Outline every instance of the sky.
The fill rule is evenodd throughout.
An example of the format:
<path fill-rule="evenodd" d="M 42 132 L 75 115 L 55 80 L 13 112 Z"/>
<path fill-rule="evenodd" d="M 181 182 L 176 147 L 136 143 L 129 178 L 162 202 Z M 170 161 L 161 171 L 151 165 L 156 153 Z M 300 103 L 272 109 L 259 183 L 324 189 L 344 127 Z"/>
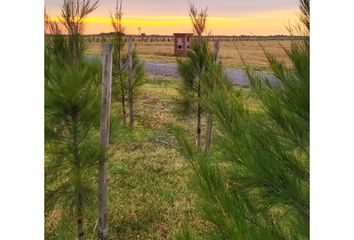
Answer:
<path fill-rule="evenodd" d="M 139 30 L 147 34 L 171 35 L 177 32 L 193 32 L 188 14 L 188 10 L 191 3 L 195 5 L 197 9 L 208 8 L 207 31 L 214 35 L 265 35 L 288 34 L 286 27 L 290 23 L 294 23 L 298 21 L 299 9 L 298 11 L 299 0 L 123 0 L 123 10 L 124 14 L 123 19 L 127 34 L 138 34 Z M 98 8 L 86 18 L 85 34 L 92 34 L 104 32 L 110 32 L 113 30 L 110 22 L 110 12 L 114 13 L 116 0 L 101 0 Z M 57 21 L 60 14 L 61 5 L 63 0 L 45 0 L 46 11 L 53 21 Z"/>

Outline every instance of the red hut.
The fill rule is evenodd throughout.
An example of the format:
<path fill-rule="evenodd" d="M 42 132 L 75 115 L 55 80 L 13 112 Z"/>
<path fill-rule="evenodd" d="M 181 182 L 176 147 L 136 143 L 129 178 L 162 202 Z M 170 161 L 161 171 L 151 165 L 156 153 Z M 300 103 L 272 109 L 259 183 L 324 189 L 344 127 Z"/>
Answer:
<path fill-rule="evenodd" d="M 189 45 L 191 38 L 194 35 L 191 33 L 174 33 L 174 47 L 175 55 L 178 56 L 184 56 L 186 55 L 189 48 Z"/>

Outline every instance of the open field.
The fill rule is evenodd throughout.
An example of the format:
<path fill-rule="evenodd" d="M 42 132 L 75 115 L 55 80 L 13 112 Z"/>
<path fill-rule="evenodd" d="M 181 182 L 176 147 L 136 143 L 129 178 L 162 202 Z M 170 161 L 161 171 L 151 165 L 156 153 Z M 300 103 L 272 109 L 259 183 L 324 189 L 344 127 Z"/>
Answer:
<path fill-rule="evenodd" d="M 258 42 L 254 41 L 238 41 L 236 42 L 221 42 L 220 57 L 221 62 L 223 63 L 225 68 L 232 69 L 242 69 L 242 64 L 241 59 L 237 52 L 236 45 L 242 56 L 250 66 L 258 70 L 265 70 L 269 69 L 269 64 Z M 174 49 L 173 42 L 137 42 L 136 45 L 138 54 L 143 60 L 162 63 L 176 63 L 176 58 L 174 55 Z M 268 51 L 273 54 L 287 64 L 289 64 L 289 61 L 282 47 L 289 48 L 292 41 L 263 41 L 259 43 Z M 88 42 L 88 47 L 87 54 L 101 55 L 102 51 L 102 43 L 92 42 Z M 213 46 L 212 41 L 209 45 Z"/>

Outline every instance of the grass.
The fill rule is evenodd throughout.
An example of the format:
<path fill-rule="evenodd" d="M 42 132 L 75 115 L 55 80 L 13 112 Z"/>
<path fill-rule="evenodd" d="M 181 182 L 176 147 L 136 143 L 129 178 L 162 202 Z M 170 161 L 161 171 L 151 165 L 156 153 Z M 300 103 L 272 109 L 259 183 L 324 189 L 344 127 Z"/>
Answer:
<path fill-rule="evenodd" d="M 173 142 L 173 138 L 169 131 L 170 128 L 176 121 L 172 108 L 174 100 L 178 96 L 176 80 L 166 81 L 159 79 L 151 79 L 142 87 L 141 93 L 137 99 L 136 112 L 137 127 L 134 132 L 118 129 L 113 140 L 118 142 L 112 147 L 113 154 L 111 165 L 110 190 L 110 212 L 115 213 L 111 217 L 110 222 L 113 239 L 160 239 L 173 239 L 178 232 L 181 224 L 189 224 L 198 229 L 198 219 L 193 203 L 195 197 L 188 186 L 188 179 L 189 169 L 187 165 L 180 157 L 175 149 L 158 141 Z M 188 126 L 189 119 L 184 123 Z"/>
<path fill-rule="evenodd" d="M 133 132 L 121 126 L 117 117 L 120 111 L 118 103 L 113 104 L 112 116 L 115 120 L 112 127 L 110 151 L 111 150 L 109 185 L 109 231 L 110 239 L 174 239 L 179 232 L 182 225 L 191 225 L 195 230 L 194 234 L 198 236 L 198 230 L 204 227 L 194 206 L 195 196 L 188 184 L 188 176 L 190 172 L 186 162 L 181 158 L 175 149 L 167 144 L 174 141 L 169 129 L 177 121 L 178 116 L 173 113 L 173 104 L 178 95 L 178 80 L 153 78 L 149 78 L 147 82 L 140 90 L 140 94 L 136 100 L 136 127 Z M 71 219 L 61 215 L 61 210 L 56 208 L 46 219 L 46 239 L 71 239 L 75 234 L 75 224 Z M 87 239 L 96 239 L 96 207 L 94 202 L 91 210 L 89 208 L 86 223 Z M 187 127 L 192 127 L 193 121 L 190 117 L 183 120 L 178 119 Z"/>
<path fill-rule="evenodd" d="M 109 166 L 110 171 L 109 178 L 109 233 L 110 239 L 162 239 L 176 239 L 185 225 L 190 227 L 193 239 L 203 239 L 201 231 L 209 226 L 200 218 L 196 205 L 197 197 L 190 186 L 189 177 L 191 170 L 186 162 L 180 156 L 173 146 L 175 140 L 170 130 L 172 126 L 178 122 L 188 130 L 190 138 L 195 139 L 195 117 L 182 117 L 175 113 L 175 104 L 180 95 L 178 88 L 180 80 L 155 77 L 148 77 L 146 84 L 141 87 L 140 92 L 136 99 L 136 127 L 134 131 L 129 130 L 121 126 L 119 118 L 120 105 L 114 102 L 111 115 L 113 120 L 112 124 L 111 141 L 110 147 L 111 155 Z M 71 219 L 61 215 L 61 209 L 55 209 L 46 219 L 46 239 L 72 239 L 75 234 L 75 222 Z M 92 203 L 92 209 L 88 209 L 85 228 L 87 239 L 96 239 L 97 217 L 97 210 L 96 203 Z M 242 89 L 246 104 L 257 108 L 257 104 L 248 89 Z M 201 132 L 205 134 L 205 124 Z"/>
<path fill-rule="evenodd" d="M 221 42 L 220 55 L 220 60 L 226 68 L 233 69 L 241 69 L 243 66 L 240 58 L 236 50 L 236 45 L 248 65 L 259 70 L 269 70 L 269 64 L 258 42 L 254 41 L 238 41 L 236 42 Z M 174 42 L 137 42 L 137 51 L 139 55 L 143 60 L 164 63 L 176 63 L 176 58 L 174 55 Z M 282 47 L 289 48 L 292 41 L 263 41 L 259 43 L 266 48 L 266 50 L 273 54 L 279 59 L 281 59 L 284 63 L 289 64 L 290 62 Z M 95 55 L 101 55 L 102 51 L 102 43 L 90 42 L 89 41 L 87 53 Z M 211 48 L 213 43 L 211 42 Z"/>

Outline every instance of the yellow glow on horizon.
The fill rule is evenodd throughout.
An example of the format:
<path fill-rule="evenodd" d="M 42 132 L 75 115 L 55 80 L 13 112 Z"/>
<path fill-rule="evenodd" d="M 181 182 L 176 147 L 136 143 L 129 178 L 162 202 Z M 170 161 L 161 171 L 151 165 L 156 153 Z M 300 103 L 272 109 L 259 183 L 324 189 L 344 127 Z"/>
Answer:
<path fill-rule="evenodd" d="M 140 21 L 137 17 L 137 19 L 126 19 L 122 20 L 122 24 L 126 26 L 169 26 L 184 25 L 188 25 L 191 23 L 188 21 L 178 21 L 175 19 L 171 21 L 160 19 L 162 20 L 149 20 L 148 18 L 140 19 Z M 94 18 L 90 17 L 83 20 L 84 23 L 89 24 L 111 24 L 112 19 L 108 18 Z M 55 22 L 60 22 L 60 18 L 56 17 L 52 18 L 50 18 L 50 21 Z"/>
<path fill-rule="evenodd" d="M 282 12 L 259 13 L 248 16 L 238 17 L 208 17 L 207 22 L 207 28 L 215 34 L 236 35 L 237 30 L 243 30 L 242 34 L 246 33 L 249 30 L 248 34 L 267 34 L 268 31 L 271 34 L 284 34 L 286 31 L 285 27 L 288 22 L 297 23 L 298 19 L 294 12 L 284 11 Z M 182 31 L 191 32 L 191 22 L 189 16 L 127 16 L 123 19 L 122 24 L 127 27 L 127 32 L 132 32 L 131 29 L 143 28 L 143 32 L 147 34 L 171 34 L 174 32 Z M 111 18 L 107 17 L 89 17 L 83 20 L 89 30 L 85 33 L 98 33 L 103 31 L 108 32 L 112 31 L 111 22 Z M 56 17 L 53 17 L 49 20 L 55 22 L 60 22 L 60 18 Z"/>

